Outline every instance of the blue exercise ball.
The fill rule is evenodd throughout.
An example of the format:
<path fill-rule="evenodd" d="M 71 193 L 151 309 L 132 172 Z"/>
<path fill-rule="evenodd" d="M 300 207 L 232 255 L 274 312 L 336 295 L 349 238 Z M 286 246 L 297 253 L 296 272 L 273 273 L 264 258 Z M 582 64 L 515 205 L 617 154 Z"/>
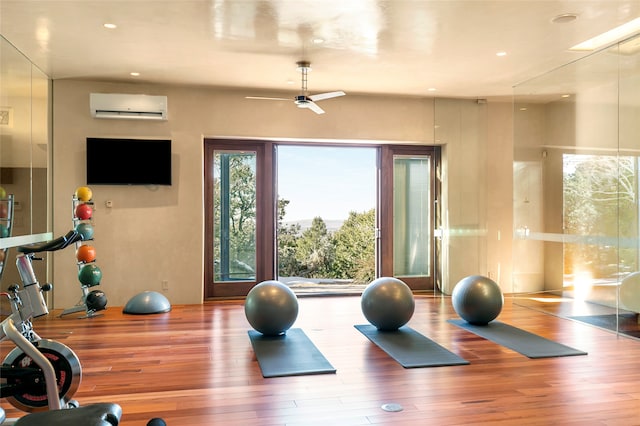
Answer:
<path fill-rule="evenodd" d="M 406 324 L 411 318 L 415 309 L 415 303 L 412 291 L 404 282 L 396 278 L 390 277 L 381 277 L 371 282 L 364 290 L 361 297 L 361 309 L 366 319 L 379 330 L 384 331 L 389 331 L 396 330 Z"/>
<path fill-rule="evenodd" d="M 265 335 L 271 336 L 275 336 L 283 334 L 293 325 L 297 318 L 298 312 L 298 301 L 294 292 L 288 286 L 278 281 L 270 280 L 259 283 L 250 290 L 246 297 L 244 307 L 246 317 L 250 325 L 257 331 Z"/>
<path fill-rule="evenodd" d="M 472 275 L 464 278 L 457 283 L 452 292 L 452 302 L 454 309 L 459 316 L 470 324 L 481 325 L 485 325 L 492 321 L 500 314 L 503 304 L 503 294 L 498 284 L 489 278 L 479 275 Z"/>

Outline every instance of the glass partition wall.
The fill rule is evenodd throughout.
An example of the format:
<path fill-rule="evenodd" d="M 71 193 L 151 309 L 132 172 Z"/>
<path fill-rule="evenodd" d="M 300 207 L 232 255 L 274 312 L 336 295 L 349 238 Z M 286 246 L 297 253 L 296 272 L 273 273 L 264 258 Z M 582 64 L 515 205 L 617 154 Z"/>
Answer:
<path fill-rule="evenodd" d="M 514 90 L 514 242 L 513 293 L 547 292 L 562 297 L 554 299 L 559 303 L 570 301 L 562 313 L 614 331 L 638 337 L 638 314 L 640 307 L 640 221 L 640 35 L 519 85 Z"/>
<path fill-rule="evenodd" d="M 17 270 L 14 265 L 16 252 L 13 246 L 45 240 L 51 238 L 49 222 L 48 193 L 50 127 L 49 122 L 50 79 L 8 41 L 0 35 L 0 279 L 0 287 L 4 291 L 9 283 L 20 282 Z M 34 263 L 36 274 L 44 279 L 47 267 L 45 261 Z"/>

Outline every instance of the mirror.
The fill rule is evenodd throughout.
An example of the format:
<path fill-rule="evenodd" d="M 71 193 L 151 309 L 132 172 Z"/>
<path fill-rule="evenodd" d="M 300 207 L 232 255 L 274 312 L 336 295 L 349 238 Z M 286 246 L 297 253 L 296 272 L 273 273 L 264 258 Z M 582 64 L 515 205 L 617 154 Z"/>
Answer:
<path fill-rule="evenodd" d="M 18 281 L 17 273 L 12 266 L 15 253 L 8 253 L 10 247 L 43 239 L 41 238 L 19 238 L 48 232 L 47 209 L 49 142 L 49 109 L 50 79 L 5 39 L 0 36 L 0 188 L 0 260 L 3 266 L 6 257 L 8 268 L 0 267 L 0 278 L 6 273 L 16 274 L 16 278 L 4 276 L 2 287 Z M 44 269 L 43 261 L 38 268 Z"/>

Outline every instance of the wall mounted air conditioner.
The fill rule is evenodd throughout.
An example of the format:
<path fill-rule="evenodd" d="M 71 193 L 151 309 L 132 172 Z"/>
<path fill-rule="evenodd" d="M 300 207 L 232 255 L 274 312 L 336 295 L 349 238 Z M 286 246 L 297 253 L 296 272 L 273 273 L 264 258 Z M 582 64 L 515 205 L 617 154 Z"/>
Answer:
<path fill-rule="evenodd" d="M 156 96 L 137 94 L 118 94 L 90 93 L 90 111 L 92 116 L 96 118 L 125 119 L 167 120 L 167 96 Z"/>

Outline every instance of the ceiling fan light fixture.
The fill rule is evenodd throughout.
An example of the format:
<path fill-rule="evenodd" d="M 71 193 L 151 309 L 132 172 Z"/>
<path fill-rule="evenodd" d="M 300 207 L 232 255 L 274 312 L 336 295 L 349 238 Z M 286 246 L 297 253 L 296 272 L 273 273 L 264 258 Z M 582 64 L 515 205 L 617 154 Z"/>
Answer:
<path fill-rule="evenodd" d="M 317 114 L 324 114 L 325 112 L 321 107 L 316 104 L 317 101 L 339 97 L 346 94 L 342 91 L 337 91 L 308 95 L 307 86 L 307 73 L 310 69 L 310 63 L 306 61 L 299 61 L 297 64 L 298 68 L 301 72 L 302 76 L 301 81 L 301 90 L 300 94 L 294 97 L 294 104 L 299 108 L 308 109 Z M 278 100 L 287 100 L 280 98 L 272 98 L 257 96 L 245 96 L 246 99 Z"/>
<path fill-rule="evenodd" d="M 302 72 L 306 71 L 308 72 L 312 70 L 310 66 L 310 62 L 306 61 L 301 61 L 297 62 L 297 69 Z"/>

